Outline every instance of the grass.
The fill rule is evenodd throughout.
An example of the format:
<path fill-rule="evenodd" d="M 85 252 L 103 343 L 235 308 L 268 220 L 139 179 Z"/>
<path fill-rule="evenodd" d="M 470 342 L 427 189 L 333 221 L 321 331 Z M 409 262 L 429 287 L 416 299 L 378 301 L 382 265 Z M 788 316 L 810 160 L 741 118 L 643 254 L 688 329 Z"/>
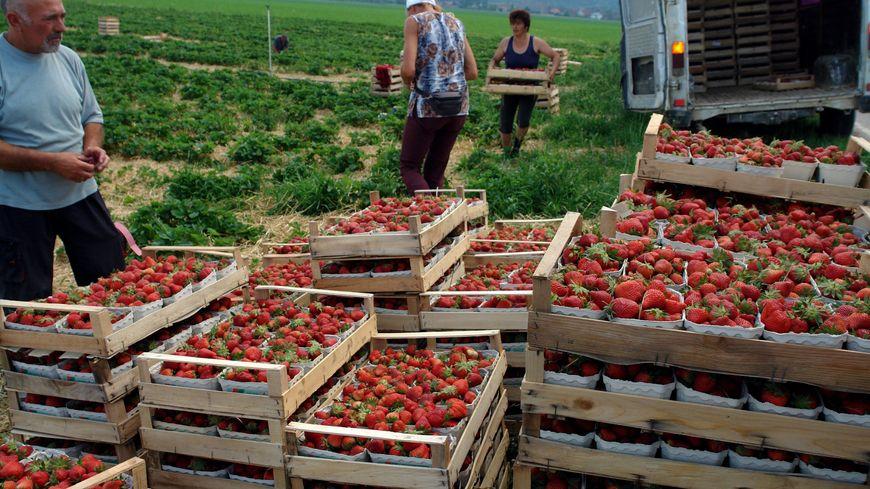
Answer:
<path fill-rule="evenodd" d="M 288 17 L 323 21 L 365 23 L 395 26 L 400 30 L 405 14 L 404 9 L 398 5 L 382 5 L 348 2 L 299 0 L 185 0 L 181 2 L 174 0 L 148 0 L 148 8 L 169 8 L 197 12 L 217 12 L 229 14 L 265 15 L 265 7 L 268 3 L 272 7 L 273 25 L 279 25 L 282 19 Z M 564 18 L 545 16 L 536 16 L 533 20 L 533 32 L 543 38 L 567 42 L 575 42 L 580 39 L 592 43 L 615 43 L 619 41 L 620 27 L 617 22 Z M 455 13 L 465 22 L 468 31 L 477 36 L 490 37 L 503 37 L 510 34 L 506 15 L 501 13 L 456 9 Z M 94 4 L 143 7 L 142 0 L 92 0 Z"/>

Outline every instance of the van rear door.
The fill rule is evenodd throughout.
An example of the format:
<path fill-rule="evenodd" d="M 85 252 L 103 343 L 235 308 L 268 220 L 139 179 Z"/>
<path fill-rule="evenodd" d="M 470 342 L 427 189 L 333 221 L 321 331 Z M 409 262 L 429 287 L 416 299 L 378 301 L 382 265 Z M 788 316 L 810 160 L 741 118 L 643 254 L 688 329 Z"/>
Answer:
<path fill-rule="evenodd" d="M 620 0 L 621 13 L 623 26 L 623 55 L 624 64 L 623 93 L 627 108 L 635 110 L 664 109 L 666 82 L 666 65 L 664 29 L 662 19 L 662 0 Z"/>

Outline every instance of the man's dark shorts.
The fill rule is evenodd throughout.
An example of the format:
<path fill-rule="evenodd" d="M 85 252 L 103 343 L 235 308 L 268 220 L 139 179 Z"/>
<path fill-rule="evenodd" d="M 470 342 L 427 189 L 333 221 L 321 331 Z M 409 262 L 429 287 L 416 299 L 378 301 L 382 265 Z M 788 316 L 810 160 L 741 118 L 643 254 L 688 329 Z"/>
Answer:
<path fill-rule="evenodd" d="M 61 237 L 78 285 L 87 285 L 108 274 L 123 267 L 124 238 L 115 227 L 100 193 L 96 192 L 88 197 L 68 207 L 46 211 L 34 211 L 0 205 L 0 298 L 12 300 L 32 300 L 48 297 L 52 292 L 53 262 L 56 237 Z"/>

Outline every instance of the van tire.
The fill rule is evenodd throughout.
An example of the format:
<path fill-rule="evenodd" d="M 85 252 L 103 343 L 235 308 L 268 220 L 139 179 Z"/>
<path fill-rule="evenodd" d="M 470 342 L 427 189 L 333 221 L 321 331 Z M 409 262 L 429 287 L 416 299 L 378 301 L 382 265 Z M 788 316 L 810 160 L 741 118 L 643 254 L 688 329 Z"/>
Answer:
<path fill-rule="evenodd" d="M 851 134 L 854 124 L 856 115 L 854 110 L 847 111 L 829 108 L 825 108 L 820 114 L 820 129 L 822 133 L 842 136 Z"/>

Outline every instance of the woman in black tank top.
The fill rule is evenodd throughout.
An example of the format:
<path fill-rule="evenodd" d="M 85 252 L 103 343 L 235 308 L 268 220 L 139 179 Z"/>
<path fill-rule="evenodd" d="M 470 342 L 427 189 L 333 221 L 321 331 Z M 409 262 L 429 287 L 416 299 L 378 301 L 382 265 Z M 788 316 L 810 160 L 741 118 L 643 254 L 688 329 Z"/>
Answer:
<path fill-rule="evenodd" d="M 503 40 L 497 49 L 491 61 L 490 68 L 496 68 L 504 59 L 507 69 L 538 69 L 541 53 L 553 60 L 549 75 L 552 83 L 556 69 L 559 65 L 559 54 L 555 51 L 542 39 L 529 34 L 530 22 L 530 14 L 524 10 L 516 10 L 510 13 L 509 18 L 513 35 Z M 529 130 L 531 117 L 537 100 L 537 95 L 503 95 L 500 117 L 500 126 L 501 142 L 506 154 L 513 156 L 517 155 L 523 140 Z M 512 140 L 514 129 L 514 119 L 518 120 L 517 125 L 516 137 Z"/>

